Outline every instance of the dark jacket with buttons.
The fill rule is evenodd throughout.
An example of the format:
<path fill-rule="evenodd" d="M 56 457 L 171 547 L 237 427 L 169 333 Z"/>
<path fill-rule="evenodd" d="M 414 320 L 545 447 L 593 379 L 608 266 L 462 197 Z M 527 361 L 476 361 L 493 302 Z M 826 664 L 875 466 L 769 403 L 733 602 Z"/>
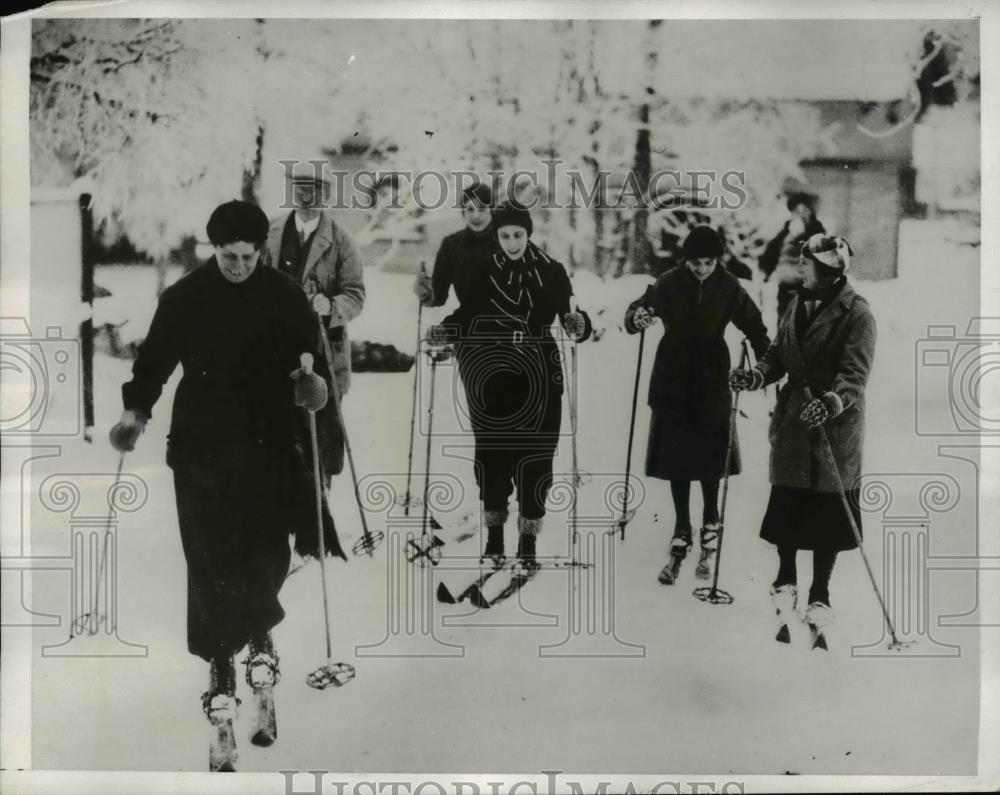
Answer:
<path fill-rule="evenodd" d="M 666 273 L 629 307 L 625 319 L 626 329 L 630 334 L 638 331 L 633 321 L 635 310 L 642 305 L 654 313 L 663 323 L 663 336 L 658 346 L 648 393 L 648 404 L 654 408 L 659 404 L 684 405 L 693 410 L 725 415 L 729 405 L 728 375 L 731 366 L 729 349 L 724 338 L 725 329 L 731 321 L 747 336 L 756 354 L 762 356 L 768 345 L 769 339 L 758 308 L 734 275 L 719 267 L 703 282 L 699 282 L 685 265 Z"/>

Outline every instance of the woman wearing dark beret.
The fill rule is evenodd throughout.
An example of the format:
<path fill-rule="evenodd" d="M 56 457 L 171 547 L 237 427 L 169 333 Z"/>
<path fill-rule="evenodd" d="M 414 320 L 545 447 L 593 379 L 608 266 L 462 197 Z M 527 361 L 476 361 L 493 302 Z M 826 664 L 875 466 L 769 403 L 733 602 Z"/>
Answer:
<path fill-rule="evenodd" d="M 122 386 L 124 414 L 111 433 L 112 444 L 121 452 L 131 451 L 152 416 L 152 409 L 178 363 L 184 370 L 175 394 L 167 447 L 167 462 L 173 471 L 180 534 L 187 565 L 188 650 L 210 663 L 210 687 L 203 700 L 206 713 L 215 723 L 232 718 L 237 704 L 234 655 L 249 644 L 247 677 L 256 687 L 276 682 L 278 661 L 269 632 L 285 615 L 277 597 L 290 564 L 289 532 L 296 533 L 296 547 L 309 553 L 317 546 L 308 450 L 300 443 L 304 414 L 296 407 L 295 382 L 291 377 L 305 351 L 314 355 L 318 372 L 328 379 L 318 348 L 317 326 L 307 297 L 290 276 L 258 264 L 269 226 L 265 214 L 253 203 L 233 200 L 216 208 L 206 229 L 216 255 L 163 292 L 146 338 L 139 348 L 130 381 Z M 329 548 L 343 557 L 330 523 L 326 527 Z"/>
<path fill-rule="evenodd" d="M 584 341 L 592 331 L 587 315 L 571 307 L 572 287 L 564 267 L 530 242 L 533 225 L 529 210 L 510 201 L 493 211 L 493 226 L 496 244 L 490 256 L 476 263 L 476 273 L 458 310 L 428 332 L 428 340 L 435 349 L 454 344 L 460 357 L 475 446 L 476 475 L 488 534 L 484 555 L 500 566 L 505 556 L 504 528 L 508 515 L 508 501 L 516 486 L 519 511 L 517 556 L 520 570 L 530 572 L 536 568 L 536 538 L 542 527 L 560 429 L 563 382 L 560 351 L 550 328 L 557 318 L 573 341 Z"/>
<path fill-rule="evenodd" d="M 779 393 L 769 432 L 771 443 L 770 468 L 771 494 L 759 535 L 777 547 L 779 570 L 770 592 L 783 627 L 797 606 L 796 552 L 800 550 L 813 550 L 813 572 L 806 614 L 808 623 L 820 630 L 832 622 L 829 582 L 838 552 L 857 548 L 857 542 L 839 492 L 845 491 L 856 528 L 861 531 L 858 483 L 860 477 L 865 415 L 865 389 L 874 356 L 876 325 L 867 301 L 856 293 L 846 277 L 853 253 L 844 238 L 818 233 L 802 244 L 798 271 L 803 282 L 781 319 L 776 338 L 753 370 L 734 370 L 730 378 L 733 389 L 756 389 L 789 377 Z"/>
<path fill-rule="evenodd" d="M 766 350 L 769 340 L 760 311 L 736 278 L 718 264 L 725 251 L 718 234 L 708 226 L 694 227 L 682 244 L 683 265 L 664 274 L 626 311 L 625 324 L 628 333 L 636 333 L 660 319 L 665 330 L 657 351 L 647 399 L 652 412 L 646 459 L 646 476 L 669 480 L 676 516 L 668 561 L 659 574 L 660 583 L 673 584 L 674 572 L 673 559 L 684 559 L 693 541 L 689 504 L 691 481 L 700 481 L 703 498 L 703 520 L 700 539 L 703 552 L 715 549 L 719 530 L 718 489 L 725 467 L 731 400 L 728 378 L 731 357 L 723 333 L 731 322 L 746 335 L 758 356 Z M 740 473 L 739 449 L 734 430 L 733 446 L 728 475 Z"/>

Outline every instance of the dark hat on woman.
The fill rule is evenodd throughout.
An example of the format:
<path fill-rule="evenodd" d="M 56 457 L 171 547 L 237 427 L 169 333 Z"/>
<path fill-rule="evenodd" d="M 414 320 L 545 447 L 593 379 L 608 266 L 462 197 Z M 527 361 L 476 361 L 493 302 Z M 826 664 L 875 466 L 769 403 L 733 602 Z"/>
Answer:
<path fill-rule="evenodd" d="M 476 183 L 462 191 L 462 201 L 463 207 L 468 202 L 473 201 L 477 203 L 482 207 L 488 208 L 492 206 L 493 200 L 491 188 L 485 183 L 477 181 Z"/>
<path fill-rule="evenodd" d="M 223 246 L 238 241 L 247 242 L 260 249 L 267 237 L 269 225 L 267 217 L 260 207 L 250 201 L 234 200 L 220 205 L 211 214 L 206 230 L 210 242 L 215 246 Z"/>
<path fill-rule="evenodd" d="M 790 212 L 800 205 L 805 205 L 809 210 L 814 212 L 816 199 L 813 195 L 803 192 L 794 192 L 789 194 L 786 200 L 786 207 Z"/>
<path fill-rule="evenodd" d="M 723 256 L 724 250 L 722 242 L 717 232 L 709 226 L 702 225 L 694 227 L 684 240 L 682 244 L 681 256 L 685 259 L 716 258 Z"/>
<path fill-rule="evenodd" d="M 514 201 L 510 201 L 501 205 L 493 214 L 493 228 L 498 229 L 504 226 L 519 226 L 525 228 L 529 237 L 532 233 L 533 227 L 529 210 L 522 205 Z"/>

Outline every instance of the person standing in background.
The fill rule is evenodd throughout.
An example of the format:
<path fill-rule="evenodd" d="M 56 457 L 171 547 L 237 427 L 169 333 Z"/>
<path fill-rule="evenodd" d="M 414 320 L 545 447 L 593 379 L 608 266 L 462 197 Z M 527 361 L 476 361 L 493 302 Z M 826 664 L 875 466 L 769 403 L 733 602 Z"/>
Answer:
<path fill-rule="evenodd" d="M 460 304 L 473 292 L 473 282 L 476 272 L 472 264 L 488 257 L 496 245 L 491 228 L 493 198 L 491 189 L 484 183 L 478 182 L 462 192 L 462 216 L 466 225 L 463 229 L 444 238 L 437 253 L 432 274 L 419 273 L 415 287 L 415 292 L 424 307 L 441 307 L 447 302 L 452 287 Z"/>
<path fill-rule="evenodd" d="M 341 398 L 346 395 L 350 386 L 351 364 L 351 347 L 346 325 L 362 312 L 366 297 L 361 256 L 350 234 L 336 223 L 329 205 L 331 183 L 326 175 L 307 162 L 296 164 L 289 177 L 295 211 L 271 220 L 265 246 L 266 262 L 294 279 L 308 294 L 314 312 L 321 318 L 333 358 L 328 364 L 336 378 Z M 344 433 L 339 423 L 335 404 L 332 399 L 317 414 L 317 425 L 324 480 L 343 471 L 344 462 Z"/>
<path fill-rule="evenodd" d="M 779 324 L 789 303 L 802 283 L 798 268 L 799 256 L 802 244 L 812 236 L 826 231 L 823 225 L 817 218 L 815 212 L 815 198 L 807 193 L 797 192 L 789 195 L 786 205 L 791 216 L 776 236 L 770 240 L 758 262 L 759 269 L 764 275 L 764 282 L 774 279 L 778 285 L 777 316 Z"/>

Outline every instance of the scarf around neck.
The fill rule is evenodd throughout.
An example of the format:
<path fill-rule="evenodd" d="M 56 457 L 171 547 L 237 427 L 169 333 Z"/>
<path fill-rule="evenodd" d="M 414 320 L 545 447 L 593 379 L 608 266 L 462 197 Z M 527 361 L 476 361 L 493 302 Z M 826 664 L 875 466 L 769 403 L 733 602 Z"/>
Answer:
<path fill-rule="evenodd" d="M 495 251 L 492 257 L 492 263 L 487 273 L 488 299 L 492 309 L 513 320 L 529 322 L 536 304 L 535 295 L 545 286 L 540 271 L 540 264 L 550 262 L 549 258 L 536 246 L 529 241 L 526 249 L 520 260 L 513 260 L 501 250 Z"/>

